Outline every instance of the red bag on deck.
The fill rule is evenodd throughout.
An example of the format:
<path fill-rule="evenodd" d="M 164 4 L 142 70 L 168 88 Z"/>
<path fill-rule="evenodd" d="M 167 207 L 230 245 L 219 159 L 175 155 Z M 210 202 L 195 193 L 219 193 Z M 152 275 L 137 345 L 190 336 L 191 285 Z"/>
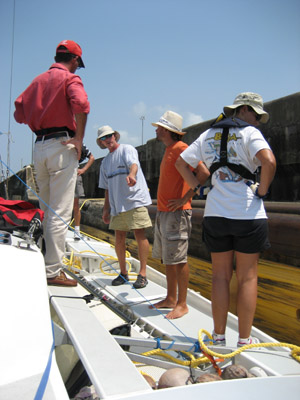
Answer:
<path fill-rule="evenodd" d="M 0 229 L 8 229 L 10 230 L 16 228 L 26 228 L 30 225 L 31 221 L 35 218 L 39 219 L 42 223 L 44 217 L 44 213 L 41 209 L 37 208 L 31 203 L 26 201 L 18 200 L 7 200 L 1 197 L 0 198 Z"/>

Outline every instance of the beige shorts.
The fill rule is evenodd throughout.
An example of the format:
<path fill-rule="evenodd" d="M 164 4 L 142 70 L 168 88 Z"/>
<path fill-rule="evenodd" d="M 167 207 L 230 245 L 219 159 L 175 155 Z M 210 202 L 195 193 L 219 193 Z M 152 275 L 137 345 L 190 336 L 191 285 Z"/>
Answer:
<path fill-rule="evenodd" d="M 160 258 L 165 265 L 173 265 L 187 262 L 188 243 L 191 233 L 192 224 L 191 223 L 192 210 L 178 210 L 174 212 L 165 212 L 157 211 L 156 217 L 152 255 L 155 258 Z"/>
<path fill-rule="evenodd" d="M 109 226 L 109 229 L 116 230 L 124 231 L 128 231 L 147 228 L 152 226 L 152 224 L 148 211 L 146 207 L 140 207 L 124 212 L 120 213 L 116 216 L 112 216 Z"/>

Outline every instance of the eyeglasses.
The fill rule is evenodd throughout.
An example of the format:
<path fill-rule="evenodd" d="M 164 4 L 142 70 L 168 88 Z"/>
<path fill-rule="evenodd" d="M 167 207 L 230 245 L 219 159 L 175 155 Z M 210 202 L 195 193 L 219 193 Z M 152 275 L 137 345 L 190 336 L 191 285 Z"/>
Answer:
<path fill-rule="evenodd" d="M 248 111 L 253 112 L 255 115 L 256 121 L 260 121 L 262 116 L 261 115 L 256 113 L 254 109 L 250 106 L 248 106 Z"/>
<path fill-rule="evenodd" d="M 98 138 L 102 141 L 104 141 L 108 138 L 111 138 L 113 134 L 109 134 L 104 136 L 103 136 L 100 138 Z"/>

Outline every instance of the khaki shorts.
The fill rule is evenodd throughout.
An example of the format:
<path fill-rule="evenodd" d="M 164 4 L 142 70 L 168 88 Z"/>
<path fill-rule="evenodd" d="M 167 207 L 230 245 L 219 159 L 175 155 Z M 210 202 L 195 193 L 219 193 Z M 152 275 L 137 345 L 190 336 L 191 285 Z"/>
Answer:
<path fill-rule="evenodd" d="M 173 265 L 187 262 L 188 242 L 191 232 L 191 222 L 192 210 L 178 210 L 174 212 L 165 212 L 157 211 L 154 235 L 154 241 L 152 255 L 155 258 L 160 258 L 165 265 Z"/>
<path fill-rule="evenodd" d="M 109 229 L 123 231 L 127 231 L 147 228 L 152 226 L 152 224 L 148 211 L 146 207 L 140 207 L 124 212 L 120 213 L 116 216 L 112 216 L 110 222 Z"/>

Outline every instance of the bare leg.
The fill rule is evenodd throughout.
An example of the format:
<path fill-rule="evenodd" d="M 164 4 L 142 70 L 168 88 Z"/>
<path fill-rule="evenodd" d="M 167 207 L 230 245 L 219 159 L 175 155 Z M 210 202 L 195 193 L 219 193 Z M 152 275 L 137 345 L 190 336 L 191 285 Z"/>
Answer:
<path fill-rule="evenodd" d="M 118 259 L 121 273 L 124 275 L 127 273 L 126 266 L 125 247 L 126 231 L 122 231 L 116 230 L 115 233 L 115 249 Z"/>
<path fill-rule="evenodd" d="M 176 269 L 178 288 L 178 298 L 177 303 L 173 310 L 165 316 L 169 319 L 174 319 L 179 318 L 188 313 L 188 308 L 186 302 L 187 293 L 189 277 L 189 268 L 188 263 L 181 263 L 176 265 Z"/>
<path fill-rule="evenodd" d="M 176 306 L 177 300 L 177 280 L 176 265 L 166 265 L 166 269 L 167 289 L 167 297 L 164 299 L 155 304 L 154 304 L 156 308 L 173 308 Z M 149 306 L 149 308 L 154 308 L 151 306 Z"/>
<path fill-rule="evenodd" d="M 80 226 L 81 214 L 79 204 L 79 198 L 74 198 L 73 210 L 74 218 L 74 226 Z"/>
<path fill-rule="evenodd" d="M 220 334 L 224 334 L 225 332 L 227 320 L 227 314 L 229 309 L 230 297 L 230 281 L 232 277 L 233 267 L 233 261 L 234 251 L 227 251 L 229 252 L 211 253 L 212 263 L 212 311 L 214 322 L 214 329 L 215 333 Z"/>
<path fill-rule="evenodd" d="M 138 252 L 140 264 L 140 269 L 139 273 L 144 277 L 146 277 L 146 268 L 149 251 L 149 243 L 147 238 L 146 238 L 144 229 L 138 229 L 133 231 L 138 245 Z"/>
<path fill-rule="evenodd" d="M 248 254 L 236 252 L 236 273 L 238 285 L 237 304 L 237 312 L 239 324 L 239 334 L 240 338 L 248 338 L 250 335 L 256 307 L 257 295 L 257 274 L 259 253 Z"/>

